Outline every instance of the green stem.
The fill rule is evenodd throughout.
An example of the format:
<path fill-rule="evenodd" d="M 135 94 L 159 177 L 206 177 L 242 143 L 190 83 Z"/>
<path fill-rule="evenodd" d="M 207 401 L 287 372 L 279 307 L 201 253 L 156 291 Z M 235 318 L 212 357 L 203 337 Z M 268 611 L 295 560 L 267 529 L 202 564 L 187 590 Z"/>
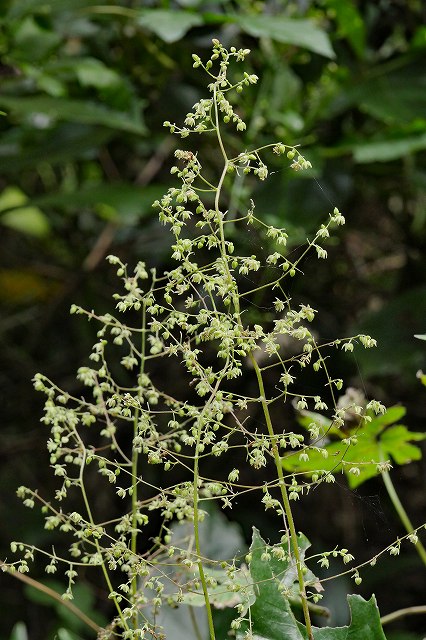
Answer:
<path fill-rule="evenodd" d="M 88 515 L 88 519 L 92 527 L 96 527 L 85 488 L 83 476 L 86 462 L 86 449 L 77 432 L 77 437 L 80 442 L 83 452 L 83 459 L 81 463 L 79 478 L 80 488 L 85 506 Z M 94 541 L 95 547 L 100 557 L 102 558 L 101 567 L 108 590 L 110 595 L 114 593 L 114 589 L 112 585 L 104 559 L 102 555 L 102 551 L 97 537 L 94 537 Z M 130 630 L 126 621 L 119 603 L 115 595 L 111 597 L 115 606 L 124 630 L 128 631 Z"/>
<path fill-rule="evenodd" d="M 422 605 L 418 606 L 415 606 L 402 609 L 393 612 L 384 616 L 380 620 L 381 624 L 384 625 L 405 616 L 410 615 L 426 614 L 426 605 Z"/>
<path fill-rule="evenodd" d="M 295 560 L 301 599 L 303 613 L 307 632 L 309 640 L 313 640 L 313 635 L 309 609 L 304 580 L 301 560 L 294 520 L 283 473 L 281 461 L 268 405 L 266 399 L 264 385 L 261 371 L 252 353 L 249 356 L 256 374 L 260 393 L 260 399 L 268 431 L 272 444 L 272 451 L 279 481 L 284 510 L 290 534 L 291 544 Z"/>
<path fill-rule="evenodd" d="M 136 555 L 137 550 L 138 524 L 137 520 L 138 506 L 138 468 L 139 454 L 135 447 L 132 447 L 132 492 L 131 501 L 132 519 L 131 548 L 132 554 Z M 144 299 L 142 306 L 142 320 L 141 343 L 141 353 L 140 376 L 144 373 L 145 365 L 146 343 L 146 303 Z M 137 575 L 132 577 L 131 590 L 134 599 L 137 594 L 138 586 Z M 138 433 L 139 411 L 135 410 L 133 435 L 136 437 Z M 137 617 L 135 613 L 134 625 L 137 626 Z M 140 400 L 140 391 L 139 398 Z"/>
<path fill-rule="evenodd" d="M 261 371 L 251 351 L 249 356 L 256 374 L 260 395 L 260 399 L 272 445 L 272 450 L 276 469 L 279 480 L 283 506 L 289 529 L 292 548 L 295 560 L 299 586 L 304 619 L 309 640 L 313 640 L 313 634 L 303 574 L 302 565 L 298 544 L 298 539 L 284 477 L 281 461 L 266 397 Z M 224 227 L 219 208 L 219 200 L 223 182 L 229 166 L 229 161 L 222 140 L 220 132 L 218 108 L 216 100 L 216 88 L 214 89 L 214 97 L 216 133 L 225 163 L 216 193 L 215 206 L 220 233 L 222 256 L 229 280 L 229 285 L 232 286 L 233 278 L 229 269 L 224 232 Z M 235 314 L 240 324 L 242 325 L 239 301 L 238 295 L 234 295 L 233 299 Z"/>
<path fill-rule="evenodd" d="M 0 560 L 0 570 L 5 571 L 11 576 L 20 580 L 35 589 L 47 595 L 71 612 L 95 632 L 99 633 L 102 629 L 98 625 L 83 612 L 74 605 L 73 603 L 63 599 L 60 594 L 46 585 L 23 574 L 16 571 L 12 571 Z"/>
<path fill-rule="evenodd" d="M 213 619 L 212 610 L 210 602 L 207 584 L 201 558 L 201 551 L 199 531 L 198 489 L 199 471 L 199 451 L 201 432 L 201 425 L 198 430 L 194 461 L 193 501 L 194 513 L 194 534 L 197 557 L 197 564 L 205 602 L 209 630 L 210 640 L 216 640 Z"/>
<path fill-rule="evenodd" d="M 381 472 L 382 478 L 389 496 L 401 522 L 409 534 L 413 533 L 415 529 L 412 524 L 398 496 L 395 488 L 388 471 L 385 470 Z M 425 566 L 426 566 L 426 550 L 419 539 L 415 544 L 416 549 Z"/>

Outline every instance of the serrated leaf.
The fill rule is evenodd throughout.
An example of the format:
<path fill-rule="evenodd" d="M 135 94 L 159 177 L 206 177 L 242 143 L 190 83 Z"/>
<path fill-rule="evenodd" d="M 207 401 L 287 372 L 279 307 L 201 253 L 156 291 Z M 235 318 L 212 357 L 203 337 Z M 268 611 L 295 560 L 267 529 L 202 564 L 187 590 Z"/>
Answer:
<path fill-rule="evenodd" d="M 266 37 L 282 43 L 294 45 L 324 56 L 328 58 L 335 58 L 335 54 L 332 47 L 326 32 L 319 28 L 311 20 L 293 19 L 281 16 L 255 15 L 249 16 L 238 16 L 232 19 L 243 31 L 254 37 Z"/>
<path fill-rule="evenodd" d="M 351 620 L 348 626 L 334 628 L 330 627 L 314 628 L 313 632 L 314 640 L 386 640 L 380 621 L 380 616 L 376 600 L 374 595 L 367 601 L 360 596 L 355 594 L 347 596 L 351 616 Z"/>
<path fill-rule="evenodd" d="M 250 630 L 254 639 L 259 640 L 303 640 L 306 636 L 300 629 L 293 613 L 288 599 L 284 597 L 279 589 L 279 585 L 285 574 L 289 569 L 290 564 L 287 560 L 277 561 L 281 568 L 277 571 L 277 562 L 273 567 L 269 561 L 265 561 L 262 557 L 268 547 L 254 527 L 252 543 L 250 550 L 252 557 L 250 564 L 250 572 L 253 583 L 255 600 L 250 609 L 250 617 L 251 621 Z M 237 640 L 242 640 L 250 626 L 245 622 L 237 632 Z"/>
<path fill-rule="evenodd" d="M 405 426 L 395 423 L 405 415 L 406 411 L 403 406 L 395 406 L 388 409 L 384 414 L 377 416 L 361 427 L 354 426 L 344 437 L 354 436 L 357 440 L 356 444 L 346 444 L 342 441 L 330 443 L 322 448 L 329 454 L 325 459 L 320 450 L 314 448 L 305 450 L 310 460 L 300 460 L 300 452 L 295 452 L 282 459 L 283 468 L 289 471 L 311 474 L 316 471 L 323 471 L 335 474 L 343 470 L 346 474 L 350 488 L 356 488 L 367 480 L 380 474 L 376 464 L 390 457 L 397 464 L 406 464 L 412 461 L 421 459 L 422 453 L 419 447 L 415 446 L 411 442 L 426 439 L 426 433 L 409 431 Z M 354 474 L 350 469 L 358 469 Z"/>
<path fill-rule="evenodd" d="M 412 441 L 420 441 L 426 438 L 426 434 L 424 433 L 409 431 L 404 425 L 395 425 L 384 432 L 380 440 L 382 446 L 385 452 L 392 456 L 395 462 L 400 465 L 409 463 L 414 460 L 419 460 L 422 456 L 422 451 L 416 446 L 409 443 Z"/>
<path fill-rule="evenodd" d="M 307 634 L 305 626 L 297 622 L 292 612 L 289 600 L 282 593 L 279 588 L 279 583 L 287 583 L 289 572 L 293 572 L 291 580 L 295 576 L 293 564 L 287 560 L 279 560 L 270 553 L 272 548 L 264 542 L 258 531 L 254 527 L 252 544 L 250 548 L 252 559 L 250 563 L 250 573 L 253 583 L 253 591 L 256 599 L 250 607 L 250 625 L 246 620 L 237 632 L 237 640 L 243 640 L 249 630 L 253 640 L 306 640 Z M 348 626 L 334 628 L 330 627 L 313 628 L 313 636 L 315 640 L 380 640 L 385 640 L 380 621 L 380 617 L 374 595 L 367 601 L 357 595 L 348 595 L 348 602 L 351 615 L 351 620 Z M 300 535 L 299 542 L 302 555 L 309 546 L 309 542 L 304 536 Z M 269 554 L 269 559 L 265 557 L 265 552 Z"/>

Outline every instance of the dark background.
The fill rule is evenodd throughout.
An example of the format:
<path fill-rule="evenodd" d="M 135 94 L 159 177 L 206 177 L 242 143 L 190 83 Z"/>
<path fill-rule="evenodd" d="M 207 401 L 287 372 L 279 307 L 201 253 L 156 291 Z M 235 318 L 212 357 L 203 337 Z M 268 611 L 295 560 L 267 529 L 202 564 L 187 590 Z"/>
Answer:
<path fill-rule="evenodd" d="M 59 0 L 43 3 L 29 0 L 3 3 L 0 12 L 0 109 L 8 115 L 0 117 L 0 380 L 2 445 L 0 449 L 0 557 L 7 557 L 10 540 L 24 539 L 40 546 L 52 544 L 39 513 L 25 510 L 14 496 L 17 485 L 29 485 L 48 495 L 52 484 L 41 417 L 43 400 L 33 390 L 30 379 L 40 370 L 69 391 L 78 389 L 74 371 L 86 360 L 95 336 L 92 324 L 68 314 L 72 302 L 101 312 L 112 309 L 116 281 L 104 258 L 113 252 L 131 265 L 140 259 L 161 270 L 169 265 L 168 235 L 160 228 L 151 204 L 169 186 L 173 151 L 178 143 L 162 126 L 164 120 L 179 122 L 205 92 L 203 75 L 192 68 L 191 53 L 207 56 L 214 36 L 226 45 L 253 49 L 247 63 L 260 78 L 259 84 L 245 92 L 240 109 L 248 125 L 244 143 L 247 148 L 278 140 L 301 145 L 314 170 L 299 175 L 289 171 L 281 159 L 271 158 L 273 174 L 266 184 L 245 183 L 230 195 L 234 211 L 244 211 L 250 196 L 256 200 L 256 215 L 289 231 L 289 251 L 296 250 L 337 205 L 348 223 L 328 247 L 329 261 L 307 261 L 304 277 L 294 283 L 292 294 L 320 311 L 319 331 L 325 339 L 363 331 L 376 337 L 379 348 L 342 359 L 338 364 L 346 381 L 389 405 L 400 403 L 407 407 L 406 425 L 423 432 L 426 417 L 425 392 L 415 374 L 425 365 L 425 345 L 413 337 L 426 332 L 426 65 L 426 14 L 422 0 L 239 1 L 106 2 L 101 5 L 87 0 Z M 403 533 L 378 479 L 351 493 L 339 478 L 339 490 L 330 494 L 328 486 L 295 510 L 299 528 L 321 548 L 343 543 L 362 561 L 368 544 L 376 551 Z M 424 604 L 424 569 L 413 549 L 405 548 L 400 557 L 385 560 L 368 573 L 358 591 L 368 597 L 375 591 L 382 614 L 406 606 Z M 30 640 L 53 638 L 58 628 L 66 626 L 58 609 L 36 601 L 36 596 L 7 574 L 1 575 L 0 640 L 9 640 L 15 623 L 24 621 Z M 392 477 L 414 524 L 420 525 L 426 509 L 424 460 L 393 470 Z M 247 540 L 254 523 L 273 541 L 277 523 L 242 500 L 237 512 L 229 515 L 240 522 Z M 403 620 L 389 628 L 389 637 L 407 640 L 424 637 L 425 616 Z M 193 139 L 201 160 L 213 176 L 221 163 L 207 141 Z M 345 590 L 354 586 L 340 584 L 331 599 L 338 619 L 345 621 Z M 102 595 L 92 583 L 86 583 L 81 597 L 90 610 Z M 233 239 L 241 252 L 247 252 L 259 239 L 248 235 Z M 231 131 L 225 143 L 241 151 Z M 97 608 L 107 615 L 104 603 Z"/>

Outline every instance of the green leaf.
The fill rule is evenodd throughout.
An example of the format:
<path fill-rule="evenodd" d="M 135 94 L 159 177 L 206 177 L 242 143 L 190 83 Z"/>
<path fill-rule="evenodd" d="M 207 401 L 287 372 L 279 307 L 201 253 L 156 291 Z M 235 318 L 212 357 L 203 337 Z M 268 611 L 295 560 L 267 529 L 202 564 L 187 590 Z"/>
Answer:
<path fill-rule="evenodd" d="M 322 450 L 328 454 L 325 459 L 320 450 L 315 448 L 306 450 L 310 460 L 301 460 L 299 451 L 282 458 L 282 467 L 288 471 L 311 474 L 320 471 L 336 474 L 343 470 L 346 474 L 350 488 L 355 488 L 367 480 L 380 474 L 377 468 L 378 463 L 390 457 L 397 464 L 402 465 L 421 458 L 421 449 L 410 442 L 426 439 L 426 434 L 418 432 L 409 431 L 406 427 L 395 423 L 405 415 L 406 409 L 400 406 L 390 407 L 383 415 L 376 417 L 361 427 L 354 426 L 348 434 L 342 434 L 346 437 L 355 435 L 357 439 L 357 444 L 346 444 L 341 441 L 329 443 Z M 358 468 L 358 473 L 351 473 L 350 468 Z"/>
<path fill-rule="evenodd" d="M 426 106 L 426 92 L 421 88 L 426 86 L 426 76 L 423 57 L 418 60 L 409 60 L 401 64 L 395 70 L 389 69 L 387 65 L 376 67 L 369 77 L 353 86 L 347 88 L 345 92 L 345 100 L 357 103 L 360 108 L 374 117 L 388 124 L 394 123 L 398 125 L 411 124 L 415 122 L 425 122 Z"/>
<path fill-rule="evenodd" d="M 95 207 L 100 213 L 104 213 L 104 207 L 108 207 L 108 217 L 116 217 L 130 222 L 152 213 L 152 202 L 163 194 L 164 189 L 160 186 L 153 185 L 141 187 L 125 183 L 102 183 L 82 187 L 76 191 L 51 193 L 34 199 L 32 203 L 43 206 L 61 207 L 71 210 L 86 207 Z"/>
<path fill-rule="evenodd" d="M 21 126 L 16 128 L 12 135 L 12 141 L 8 141 L 5 134 L 0 145 L 0 154 L 3 173 L 11 175 L 21 172 L 24 168 L 35 167 L 47 157 L 52 166 L 72 160 L 82 160 L 96 156 L 99 147 L 107 143 L 115 133 L 109 129 L 75 123 L 68 122 L 60 124 L 52 129 L 45 131 L 43 136 L 35 140 L 30 147 L 27 146 L 28 138 L 26 127 Z"/>
<path fill-rule="evenodd" d="M 72 62 L 77 78 L 82 86 L 94 87 L 98 89 L 115 87 L 121 84 L 122 80 L 117 72 L 109 68 L 101 61 L 95 58 L 88 57 Z"/>
<path fill-rule="evenodd" d="M 307 474 L 319 471 L 330 472 L 335 474 L 341 471 L 342 466 L 341 462 L 343 457 L 345 457 L 349 448 L 340 442 L 334 442 L 323 448 L 327 453 L 327 457 L 323 456 L 320 450 L 316 449 L 309 449 L 307 452 L 310 460 L 300 460 L 300 452 L 291 453 L 282 458 L 282 464 L 284 469 L 291 472 L 307 473 Z"/>
<path fill-rule="evenodd" d="M 391 138 L 358 144 L 353 147 L 353 153 L 355 162 L 359 163 L 382 162 L 388 162 L 411 154 L 426 148 L 426 133 L 414 136 L 409 136 L 398 138 Z"/>
<path fill-rule="evenodd" d="M 148 10 L 143 10 L 136 12 L 139 14 L 136 20 L 136 24 L 154 33 L 164 41 L 168 43 L 172 43 L 182 39 L 191 28 L 203 24 L 203 20 L 200 14 L 184 11 L 171 11 L 159 9 L 152 9 Z"/>
<path fill-rule="evenodd" d="M 237 632 L 237 640 L 243 640 L 249 630 L 255 640 L 306 640 L 307 634 L 304 625 L 296 621 L 288 600 L 278 586 L 294 584 L 297 578 L 294 563 L 287 559 L 279 560 L 272 552 L 272 548 L 264 542 L 258 531 L 254 527 L 252 544 L 250 550 L 252 558 L 249 566 L 253 589 L 254 600 L 250 607 L 250 625 L 245 621 Z M 351 620 L 348 626 L 334 628 L 330 627 L 313 628 L 313 636 L 315 640 L 380 640 L 385 640 L 376 601 L 373 595 L 368 602 L 358 595 L 348 595 L 348 603 L 351 615 Z M 305 551 L 309 546 L 307 539 L 300 533 L 299 538 L 299 548 L 303 559 Z M 312 585 L 311 575 L 305 574 L 305 580 Z M 283 543 L 283 550 L 288 550 L 288 542 Z"/>
<path fill-rule="evenodd" d="M 362 17 L 356 8 L 352 0 L 326 0 L 326 7 L 334 12 L 338 28 L 337 35 L 341 37 L 346 37 L 354 50 L 361 59 L 364 56 L 366 35 L 364 23 Z"/>
<path fill-rule="evenodd" d="M 237 632 L 237 640 L 242 640 L 246 637 L 246 633 L 249 629 L 256 640 L 304 640 L 306 636 L 299 627 L 288 600 L 282 593 L 279 588 L 280 581 L 284 578 L 290 567 L 290 562 L 286 560 L 281 561 L 276 558 L 272 567 L 270 560 L 265 560 L 264 554 L 268 552 L 268 547 L 254 527 L 252 543 L 250 549 L 252 559 L 250 563 L 250 572 L 254 587 L 255 601 L 250 607 L 251 627 L 246 621 Z"/>
<path fill-rule="evenodd" d="M 308 410 L 302 410 L 298 415 L 298 421 L 301 426 L 308 430 L 311 424 L 314 423 L 320 430 L 320 437 L 333 435 L 337 435 L 339 437 L 344 437 L 344 434 L 337 428 L 333 426 L 332 420 L 316 412 L 306 411 Z"/>
<path fill-rule="evenodd" d="M 426 439 L 426 434 L 424 433 L 410 431 L 403 425 L 395 425 L 384 432 L 380 440 L 381 445 L 385 453 L 391 456 L 398 465 L 408 464 L 414 460 L 420 460 L 422 456 L 420 448 L 409 443 L 412 441 L 420 441 Z"/>
<path fill-rule="evenodd" d="M 13 53 L 14 59 L 19 60 L 25 60 L 40 61 L 47 56 L 54 49 L 61 43 L 61 36 L 57 33 L 41 27 L 32 16 L 23 20 L 19 25 L 15 33 Z"/>
<path fill-rule="evenodd" d="M 85 8 L 89 6 L 98 4 L 100 0 L 55 0 L 55 2 L 43 3 L 41 5 L 40 0 L 21 0 L 18 2 L 11 2 L 10 7 L 6 15 L 8 20 L 18 20 L 28 14 L 38 10 L 42 7 L 44 13 L 49 13 L 53 14 L 65 11 L 69 12 L 75 10 Z"/>
<path fill-rule="evenodd" d="M 232 19 L 243 31 L 254 37 L 266 37 L 282 43 L 289 44 L 304 48 L 329 58 L 334 58 L 335 54 L 333 50 L 327 34 L 313 23 L 309 20 L 290 19 L 282 16 L 254 15 L 250 16 L 237 16 Z"/>
<path fill-rule="evenodd" d="M 421 340 L 426 340 L 426 334 L 421 335 L 417 334 L 414 337 Z"/>
<path fill-rule="evenodd" d="M 329 627 L 315 628 L 313 632 L 314 640 L 386 640 L 380 621 L 380 615 L 374 595 L 367 601 L 360 596 L 355 594 L 347 596 L 351 616 L 351 620 L 349 626 L 333 628 Z"/>
<path fill-rule="evenodd" d="M 0 104 L 7 108 L 12 114 L 33 118 L 41 115 L 45 118 L 42 122 L 43 127 L 50 126 L 53 121 L 67 121 L 101 125 L 106 127 L 141 135 L 146 134 L 146 128 L 142 121 L 140 112 L 131 114 L 110 109 L 101 104 L 83 100 L 67 99 L 51 96 L 36 96 L 14 97 L 1 95 Z"/>
<path fill-rule="evenodd" d="M 47 218 L 43 212 L 37 207 L 33 206 L 27 206 L 28 198 L 17 186 L 9 186 L 0 194 L 0 220 L 2 224 L 17 231 L 41 238 L 49 234 L 50 230 L 50 226 Z"/>

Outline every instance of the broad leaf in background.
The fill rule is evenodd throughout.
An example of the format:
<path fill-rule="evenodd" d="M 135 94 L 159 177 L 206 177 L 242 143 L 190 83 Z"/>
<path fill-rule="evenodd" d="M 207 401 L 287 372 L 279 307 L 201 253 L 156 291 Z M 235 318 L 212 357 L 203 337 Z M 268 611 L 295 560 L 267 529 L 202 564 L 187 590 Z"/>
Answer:
<path fill-rule="evenodd" d="M 269 38 L 278 42 L 305 48 L 310 51 L 317 53 L 325 57 L 333 59 L 335 55 L 329 39 L 325 31 L 319 28 L 310 20 L 292 19 L 278 15 L 274 16 L 260 15 L 241 16 L 232 19 L 243 30 L 250 35 L 259 38 Z"/>
<path fill-rule="evenodd" d="M 162 195 L 163 189 L 159 186 L 152 186 L 142 187 L 126 183 L 119 184 L 115 183 L 103 183 L 99 184 L 83 186 L 78 191 L 53 193 L 35 198 L 33 202 L 38 205 L 63 208 L 67 210 L 76 210 L 86 207 L 92 207 L 104 217 L 111 218 L 123 223 L 130 224 L 151 214 L 153 201 Z"/>
<path fill-rule="evenodd" d="M 8 186 L 0 195 L 0 223 L 8 227 L 17 231 L 41 238 L 49 234 L 50 226 L 47 217 L 38 207 L 32 206 L 28 203 L 28 198 L 18 186 Z"/>
<path fill-rule="evenodd" d="M 387 162 L 410 155 L 426 148 L 426 132 L 419 135 L 413 135 L 394 138 L 390 137 L 380 140 L 379 139 L 354 145 L 352 148 L 355 162 L 360 163 L 383 162 Z"/>
<path fill-rule="evenodd" d="M 251 597 L 250 577 L 247 568 L 243 566 L 236 570 L 234 583 L 238 587 L 234 592 L 225 587 L 229 584 L 228 572 L 220 567 L 220 560 L 244 556 L 247 548 L 241 530 L 237 524 L 229 521 L 211 502 L 202 506 L 206 518 L 200 523 L 200 541 L 203 557 L 210 560 L 203 563 L 206 577 L 212 581 L 209 587 L 209 598 L 214 611 L 215 626 L 218 637 L 225 637 L 234 614 L 234 606 L 241 602 L 241 595 L 247 588 Z M 160 569 L 158 574 L 164 585 L 164 595 L 170 597 L 171 606 L 162 607 L 160 617 L 156 619 L 161 625 L 166 637 L 175 640 L 186 640 L 194 635 L 194 619 L 204 638 L 208 636 L 208 628 L 204 595 L 199 580 L 198 566 L 189 568 L 182 564 L 178 566 L 169 566 L 168 557 L 164 557 L 165 566 Z M 189 522 L 176 522 L 171 526 L 172 544 L 179 548 L 193 548 L 193 525 Z M 182 592 L 178 597 L 176 593 L 176 584 L 182 584 Z M 187 590 L 188 583 L 192 587 Z"/>
<path fill-rule="evenodd" d="M 334 12 L 337 25 L 338 25 L 337 36 L 343 38 L 347 38 L 359 58 L 363 58 L 365 53 L 366 33 L 365 24 L 362 17 L 358 11 L 353 0 L 324 0 L 328 9 Z"/>
<path fill-rule="evenodd" d="M 141 104 L 138 111 L 131 114 L 112 110 L 102 104 L 93 102 L 74 99 L 67 99 L 51 96 L 36 96 L 14 97 L 2 95 L 0 99 L 0 104 L 8 110 L 11 116 L 17 115 L 26 117 L 31 119 L 35 127 L 45 128 L 50 127 L 54 122 L 62 120 L 87 124 L 96 124 L 122 131 L 142 135 L 146 135 L 146 129 L 141 117 Z"/>
<path fill-rule="evenodd" d="M 142 10 L 137 12 L 136 24 L 154 33 L 163 40 L 168 43 L 172 43 L 182 39 L 192 27 L 202 25 L 203 20 L 200 14 L 180 11 L 170 11 L 158 9 L 152 9 L 148 10 Z"/>

